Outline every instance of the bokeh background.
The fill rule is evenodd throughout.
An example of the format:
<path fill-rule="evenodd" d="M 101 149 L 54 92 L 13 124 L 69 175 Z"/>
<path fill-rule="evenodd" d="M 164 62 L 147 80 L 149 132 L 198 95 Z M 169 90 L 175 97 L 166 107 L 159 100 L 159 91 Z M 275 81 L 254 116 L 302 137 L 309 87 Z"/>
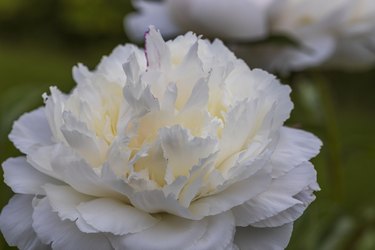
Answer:
<path fill-rule="evenodd" d="M 320 137 L 324 143 L 321 154 L 314 159 L 321 188 L 316 200 L 295 224 L 295 229 L 288 249 L 309 250 L 321 249 L 326 250 L 336 249 L 371 250 L 375 249 L 375 89 L 375 64 L 372 70 L 351 72 L 343 71 L 322 71 L 312 70 L 291 75 L 280 79 L 293 88 L 292 99 L 296 106 L 287 125 L 311 131 Z M 10 142 L 7 137 L 11 129 L 13 121 L 23 113 L 42 105 L 42 93 L 47 92 L 49 86 L 55 85 L 65 92 L 69 92 L 74 85 L 71 75 L 72 66 L 81 61 L 93 70 L 103 55 L 108 54 L 116 45 L 128 42 L 123 26 L 123 17 L 133 10 L 129 0 L 0 0 L 0 162 L 21 154 Z M 4 207 L 12 195 L 11 191 L 1 180 L 0 189 L 0 208 Z M 9 247 L 1 236 L 0 241 L 0 249 L 14 249 Z"/>

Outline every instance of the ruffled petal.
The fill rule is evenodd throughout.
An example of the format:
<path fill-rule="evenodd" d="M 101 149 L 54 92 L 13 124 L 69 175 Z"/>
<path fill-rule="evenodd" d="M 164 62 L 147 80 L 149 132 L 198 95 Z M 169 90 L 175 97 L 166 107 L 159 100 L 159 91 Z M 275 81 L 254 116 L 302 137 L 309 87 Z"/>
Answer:
<path fill-rule="evenodd" d="M 120 199 L 125 199 L 127 198 L 117 192 L 112 188 L 110 184 L 105 183 L 98 173 L 93 170 L 85 161 L 77 156 L 68 148 L 62 145 L 57 149 L 57 153 L 52 157 L 51 161 L 51 165 L 55 173 L 65 182 L 78 191 L 84 194 L 95 196 L 108 197 L 116 197 Z"/>
<path fill-rule="evenodd" d="M 179 176 L 188 176 L 190 171 L 193 167 L 193 166 L 198 164 L 201 159 L 208 157 L 211 153 L 215 151 L 215 147 L 217 144 L 217 140 L 210 138 L 204 138 L 192 137 L 188 131 L 180 126 L 177 125 L 169 128 L 161 128 L 159 133 L 160 133 L 161 146 L 162 146 L 164 154 L 164 158 L 168 159 L 167 171 L 169 170 L 173 175 L 175 179 Z"/>
<path fill-rule="evenodd" d="M 7 206 L 4 207 L 1 213 L 0 218 L 0 228 L 3 235 L 9 245 L 18 247 L 19 249 L 38 250 L 50 249 L 49 246 L 44 244 L 39 240 L 32 227 L 32 217 L 33 209 L 32 205 L 33 195 L 16 195 L 12 197 Z"/>

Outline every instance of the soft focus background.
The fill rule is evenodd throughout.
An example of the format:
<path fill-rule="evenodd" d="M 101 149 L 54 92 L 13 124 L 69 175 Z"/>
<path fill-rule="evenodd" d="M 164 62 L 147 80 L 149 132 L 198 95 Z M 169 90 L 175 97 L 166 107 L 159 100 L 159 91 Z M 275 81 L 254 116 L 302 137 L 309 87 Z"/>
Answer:
<path fill-rule="evenodd" d="M 318 179 L 322 190 L 317 195 L 317 199 L 296 223 L 294 232 L 288 249 L 323 249 L 367 250 L 375 249 L 375 64 L 372 70 L 351 72 L 341 71 L 309 71 L 282 78 L 283 82 L 291 85 L 293 89 L 292 98 L 296 106 L 287 125 L 301 128 L 313 132 L 323 140 L 324 146 L 321 153 L 314 161 L 318 174 Z M 117 44 L 129 42 L 123 28 L 123 17 L 132 10 L 130 1 L 124 0 L 0 0 L 0 163 L 9 157 L 21 155 L 9 141 L 7 136 L 11 130 L 12 122 L 23 113 L 42 105 L 42 93 L 47 92 L 49 86 L 54 85 L 68 93 L 74 85 L 71 75 L 71 67 L 80 61 L 93 69 L 103 55 L 108 54 Z M 0 208 L 6 205 L 12 194 L 11 190 L 1 182 L 0 187 Z M 4 241 L 1 236 L 0 241 L 0 249 L 10 249 Z"/>

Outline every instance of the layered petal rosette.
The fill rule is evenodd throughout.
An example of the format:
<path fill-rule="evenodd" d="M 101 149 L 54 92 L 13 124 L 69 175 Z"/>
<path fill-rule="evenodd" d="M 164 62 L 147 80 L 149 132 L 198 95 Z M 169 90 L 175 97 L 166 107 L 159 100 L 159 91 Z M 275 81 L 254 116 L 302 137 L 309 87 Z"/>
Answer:
<path fill-rule="evenodd" d="M 309 160 L 319 152 L 321 142 L 310 133 L 282 126 L 293 106 L 289 96 L 290 88 L 282 84 L 273 76 L 259 69 L 251 70 L 243 61 L 238 59 L 218 40 L 211 43 L 190 33 L 165 43 L 159 32 L 151 27 L 146 36 L 145 51 L 130 45 L 118 46 L 109 57 L 104 57 L 95 71 L 91 72 L 81 64 L 72 70 L 77 85 L 70 94 L 63 94 L 55 87 L 51 87 L 49 95 L 44 94 L 45 106 L 22 116 L 14 125 L 9 139 L 26 155 L 3 162 L 4 179 L 16 194 L 2 212 L 0 218 L 0 228 L 8 243 L 23 249 L 172 249 L 282 249 L 287 246 L 292 230 L 292 224 L 315 198 L 313 192 L 319 189 L 316 180 L 316 173 Z"/>

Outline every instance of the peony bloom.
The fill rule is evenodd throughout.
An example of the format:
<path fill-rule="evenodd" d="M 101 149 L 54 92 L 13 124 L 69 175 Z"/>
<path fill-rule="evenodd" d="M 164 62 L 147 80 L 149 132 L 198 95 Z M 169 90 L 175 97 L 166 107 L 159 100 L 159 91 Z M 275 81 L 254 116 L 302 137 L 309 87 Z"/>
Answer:
<path fill-rule="evenodd" d="M 167 42 L 152 27 L 146 36 L 145 52 L 131 45 L 118 46 L 109 57 L 105 57 L 93 73 L 80 64 L 72 70 L 77 85 L 71 94 L 63 94 L 55 87 L 50 87 L 50 96 L 44 95 L 45 106 L 24 115 L 14 124 L 10 139 L 26 156 L 8 159 L 3 165 L 5 182 L 17 193 L 3 210 L 0 217 L 0 228 L 8 243 L 23 249 L 161 249 L 282 249 L 286 247 L 292 232 L 292 224 L 315 198 L 313 192 L 319 189 L 314 168 L 309 160 L 319 152 L 321 142 L 313 134 L 283 126 L 293 106 L 289 96 L 290 88 L 281 84 L 271 75 L 259 69 L 251 70 L 243 61 L 238 59 L 218 40 L 211 43 L 190 33 Z"/>
<path fill-rule="evenodd" d="M 249 40 L 260 39 L 266 37 L 268 32 L 268 13 L 269 6 L 276 0 L 233 0 L 229 1 L 225 0 L 167 0 L 155 2 L 156 1 L 134 0 L 133 3 L 139 13 L 132 13 L 126 17 L 124 21 L 127 33 L 132 40 L 139 41 L 143 39 L 143 35 L 149 25 L 157 25 L 164 36 L 173 36 L 190 30 L 211 37 L 219 37 L 226 40 Z"/>

